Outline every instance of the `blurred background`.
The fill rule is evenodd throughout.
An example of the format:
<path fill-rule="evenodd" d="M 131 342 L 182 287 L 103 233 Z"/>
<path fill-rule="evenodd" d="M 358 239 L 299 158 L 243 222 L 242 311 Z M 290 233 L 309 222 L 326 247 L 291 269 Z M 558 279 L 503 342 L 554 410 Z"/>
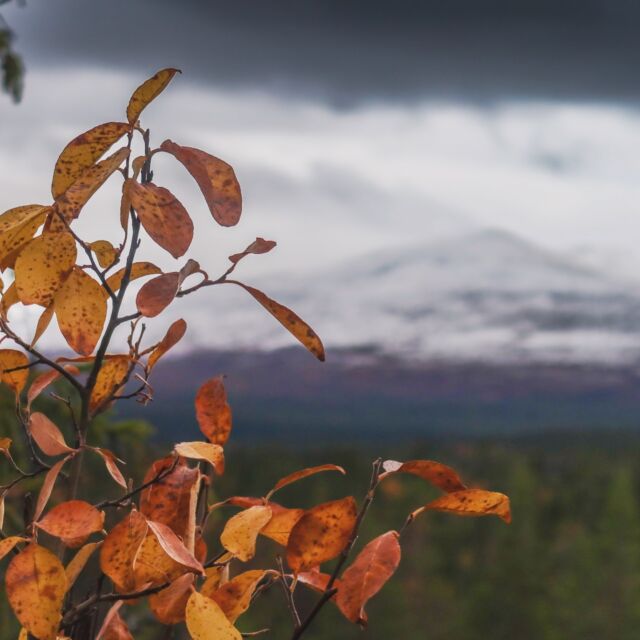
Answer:
<path fill-rule="evenodd" d="M 224 230 L 213 223 L 190 178 L 171 158 L 154 157 L 155 182 L 171 189 L 188 208 L 199 230 L 189 253 L 213 275 L 226 270 L 227 258 L 260 236 L 278 241 L 276 251 L 244 260 L 237 276 L 298 311 L 326 341 L 327 363 L 318 363 L 241 290 L 209 289 L 181 300 L 147 325 L 150 341 L 181 316 L 190 326 L 179 348 L 154 371 L 155 400 L 149 407 L 121 404 L 95 436 L 107 440 L 124 433 L 127 455 L 137 455 L 137 475 L 166 443 L 198 437 L 192 402 L 198 385 L 213 375 L 226 374 L 235 421 L 227 474 L 217 487 L 220 495 L 261 493 L 286 471 L 323 461 L 347 465 L 347 479 L 317 479 L 281 498 L 288 507 L 365 491 L 371 459 L 429 457 L 456 466 L 467 483 L 509 493 L 515 522 L 471 521 L 435 514 L 414 525 L 398 578 L 370 606 L 370 628 L 363 635 L 331 614 L 314 626 L 313 638 L 550 639 L 635 639 L 640 618 L 639 416 L 640 346 L 640 180 L 639 4 L 631 0 L 272 1 L 120 0 L 92 4 L 78 0 L 31 0 L 0 5 L 0 49 L 7 91 L 0 99 L 0 209 L 49 200 L 50 175 L 58 154 L 71 137 L 101 122 L 122 119 L 131 90 L 158 69 L 171 65 L 184 71 L 143 115 L 155 145 L 168 138 L 209 151 L 233 164 L 243 189 L 245 209 L 239 226 Z M 420 482 L 387 483 L 369 524 L 371 534 L 401 525 L 407 512 L 431 498 Z M 118 181 L 114 179 L 84 210 L 77 229 L 85 239 L 118 241 Z M 261 609 L 242 620 L 247 631 L 272 622 L 271 608 L 283 611 L 273 637 L 285 637 L 286 611 L 266 598 Z M 178 264 L 160 250 L 145 246 L 144 255 L 167 270 Z M 131 624 L 137 638 L 151 638 L 144 610 Z M 31 333 L 35 315 L 12 316 L 13 327 Z M 63 346 L 53 325 L 40 343 L 52 351 Z"/>

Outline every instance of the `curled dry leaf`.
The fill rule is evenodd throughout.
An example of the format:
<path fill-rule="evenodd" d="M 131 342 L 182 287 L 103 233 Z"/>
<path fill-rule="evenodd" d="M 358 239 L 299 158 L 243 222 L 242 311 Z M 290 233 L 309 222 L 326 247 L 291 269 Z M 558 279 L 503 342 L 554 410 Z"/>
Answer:
<path fill-rule="evenodd" d="M 217 640 L 241 640 L 242 636 L 238 630 L 231 624 L 218 604 L 195 590 L 189 597 L 186 608 L 186 625 L 192 640 L 209 640 L 213 638 Z"/>
<path fill-rule="evenodd" d="M 236 576 L 211 593 L 209 597 L 217 603 L 220 607 L 229 621 L 234 624 L 238 617 L 248 609 L 251 603 L 251 599 L 258 585 L 269 571 L 261 569 L 244 572 Z"/>
<path fill-rule="evenodd" d="M 62 565 L 55 555 L 43 547 L 32 542 L 12 560 L 6 571 L 5 577 L 6 591 L 9 602 L 20 623 L 27 631 L 40 640 L 55 640 L 61 619 L 61 610 L 67 587 L 67 579 Z"/>
<path fill-rule="evenodd" d="M 67 565 L 65 571 L 67 578 L 67 590 L 71 589 L 76 580 L 86 565 L 93 553 L 103 542 L 99 541 L 86 544 L 78 551 Z"/>
<path fill-rule="evenodd" d="M 161 273 L 160 268 L 149 262 L 134 262 L 131 268 L 129 279 L 130 282 L 142 277 L 150 275 L 155 275 Z M 126 266 L 117 271 L 106 280 L 108 287 L 115 293 L 120 289 L 126 270 Z"/>
<path fill-rule="evenodd" d="M 146 518 L 140 512 L 133 510 L 111 529 L 104 541 L 100 551 L 100 566 L 103 573 L 109 577 L 120 592 L 128 592 L 133 591 L 136 585 L 136 580 L 134 572 L 134 563 L 147 532 L 148 527 Z"/>
<path fill-rule="evenodd" d="M 196 416 L 200 429 L 210 442 L 223 446 L 229 438 L 232 426 L 232 412 L 228 403 L 222 377 L 218 376 L 206 381 L 198 390 L 195 401 Z"/>
<path fill-rule="evenodd" d="M 236 281 L 228 280 L 228 283 L 235 284 L 243 288 L 249 293 L 270 313 L 297 339 L 317 358 L 321 361 L 325 361 L 325 354 L 324 347 L 320 338 L 311 327 L 294 312 L 290 309 L 270 298 L 262 292 L 257 289 Z"/>
<path fill-rule="evenodd" d="M 55 296 L 54 304 L 56 316 L 60 330 L 68 344 L 77 353 L 87 356 L 93 352 L 102 333 L 107 311 L 107 306 L 102 287 L 82 270 L 76 266 Z"/>
<path fill-rule="evenodd" d="M 261 529 L 268 523 L 272 516 L 272 512 L 270 507 L 262 505 L 251 507 L 237 514 L 228 520 L 220 537 L 221 545 L 241 561 L 246 562 L 254 557 L 257 537 Z"/>
<path fill-rule="evenodd" d="M 27 408 L 30 410 L 31 405 L 36 398 L 51 384 L 60 377 L 61 374 L 56 370 L 51 369 L 37 376 L 31 384 L 27 393 Z M 65 365 L 64 368 L 67 372 L 77 376 L 80 372 L 76 366 L 72 365 Z"/>
<path fill-rule="evenodd" d="M 287 561 L 294 573 L 306 572 L 339 555 L 347 545 L 356 523 L 357 510 L 355 501 L 353 497 L 347 497 L 342 499 L 321 504 L 309 509 L 295 525 L 289 537 L 287 547 Z"/>
<path fill-rule="evenodd" d="M 362 550 L 351 565 L 343 573 L 336 599 L 336 604 L 344 615 L 353 623 L 366 624 L 366 615 L 364 608 L 366 604 L 384 585 L 394 573 L 398 566 L 401 558 L 401 549 L 399 543 L 399 534 L 395 531 L 390 531 L 369 542 Z"/>
<path fill-rule="evenodd" d="M 27 539 L 21 536 L 10 536 L 0 540 L 0 560 L 6 556 L 10 552 L 14 549 L 17 544 L 27 541 Z"/>
<path fill-rule="evenodd" d="M 105 240 L 100 240 L 89 243 L 89 246 L 96 256 L 99 264 L 103 269 L 105 269 L 112 265 L 116 260 L 118 256 L 118 252 L 110 242 Z"/>
<path fill-rule="evenodd" d="M 97 453 L 102 459 L 108 472 L 117 484 L 127 490 L 128 486 L 124 477 L 117 466 L 116 462 L 124 463 L 123 461 L 118 459 L 110 450 L 97 447 L 87 447 L 91 450 Z"/>
<path fill-rule="evenodd" d="M 29 423 L 29 430 L 32 437 L 40 449 L 48 456 L 55 456 L 62 455 L 73 452 L 75 450 L 67 446 L 63 435 L 58 428 L 46 415 L 39 412 L 35 412 L 30 416 Z"/>
<path fill-rule="evenodd" d="M 148 523 L 149 529 L 156 537 L 160 545 L 167 555 L 176 562 L 193 571 L 200 574 L 204 575 L 204 569 L 201 563 L 196 559 L 191 551 L 187 548 L 179 537 L 174 532 L 170 527 L 160 522 L 156 522 L 149 520 Z"/>
<path fill-rule="evenodd" d="M 510 502 L 508 496 L 500 493 L 476 489 L 467 489 L 450 493 L 442 496 L 413 512 L 413 517 L 427 510 L 443 511 L 465 516 L 475 516 L 496 515 L 507 523 L 511 522 Z"/>
<path fill-rule="evenodd" d="M 37 499 L 35 510 L 33 516 L 33 520 L 37 521 L 42 513 L 50 497 L 59 474 L 64 464 L 74 456 L 70 455 L 55 463 L 46 474 Z"/>
<path fill-rule="evenodd" d="M 129 191 L 132 206 L 137 212 L 144 229 L 155 242 L 170 253 L 175 259 L 184 255 L 192 242 L 194 229 L 192 220 L 184 207 L 168 189 L 151 184 L 141 184 L 131 180 Z"/>
<path fill-rule="evenodd" d="M 182 163 L 195 180 L 203 194 L 213 218 L 222 226 L 234 226 L 239 220 L 242 209 L 242 200 L 241 189 L 232 167 L 222 160 L 195 148 L 178 145 L 170 140 L 166 140 L 161 144 L 160 149 L 173 155 L 178 161 Z"/>
<path fill-rule="evenodd" d="M 172 348 L 181 340 L 185 333 L 187 328 L 187 324 L 182 318 L 172 323 L 164 337 L 153 350 L 150 354 L 147 363 L 147 369 L 151 371 L 160 358 Z"/>
<path fill-rule="evenodd" d="M 104 404 L 116 394 L 126 381 L 132 362 L 129 356 L 125 355 L 117 355 L 109 357 L 105 360 L 97 376 L 95 385 L 91 393 L 90 404 L 90 412 L 95 412 L 99 409 L 103 408 Z"/>
<path fill-rule="evenodd" d="M 51 509 L 41 520 L 36 523 L 37 527 L 60 539 L 68 546 L 77 546 L 69 543 L 77 540 L 86 539 L 90 534 L 103 530 L 105 514 L 92 505 L 82 500 L 72 500 L 59 504 Z"/>
<path fill-rule="evenodd" d="M 131 128 L 127 123 L 109 122 L 97 126 L 81 134 L 68 143 L 56 161 L 52 183 L 52 195 L 55 200 L 64 193 L 86 169 L 92 165 Z"/>
<path fill-rule="evenodd" d="M 17 397 L 21 393 L 27 382 L 29 373 L 27 366 L 30 363 L 27 357 L 23 352 L 13 349 L 0 349 L 0 381 L 8 386 L 14 393 Z M 14 370 L 19 367 L 21 368 Z"/>
<path fill-rule="evenodd" d="M 276 242 L 258 237 L 255 241 L 250 244 L 243 252 L 231 255 L 228 259 L 233 263 L 225 273 L 225 277 L 231 274 L 234 270 L 239 261 L 248 255 L 253 254 L 263 254 L 269 252 L 276 246 Z"/>
<path fill-rule="evenodd" d="M 175 625 L 185 620 L 185 614 L 186 604 L 193 589 L 194 579 L 194 575 L 190 573 L 181 576 L 176 579 L 165 589 L 148 597 L 149 606 L 154 615 L 162 624 L 169 625 Z"/>
<path fill-rule="evenodd" d="M 315 474 L 327 471 L 337 471 L 344 475 L 347 473 L 341 466 L 330 464 L 322 465 L 306 468 L 292 473 L 279 480 L 267 496 L 267 499 L 277 491 L 282 488 L 288 485 Z"/>
<path fill-rule="evenodd" d="M 36 231 L 44 222 L 46 216 L 49 212 L 51 208 L 41 205 L 34 204 L 17 207 L 9 210 L 0 215 L 0 263 L 4 263 L 8 256 L 20 248 L 33 237 Z M 7 266 L 3 264 L 3 269 Z"/>
<path fill-rule="evenodd" d="M 167 68 L 159 71 L 143 83 L 135 90 L 130 99 L 128 104 L 126 113 L 128 121 L 131 125 L 135 124 L 144 108 L 160 94 L 169 83 L 176 73 L 180 73 L 180 70 L 172 68 Z"/>
<path fill-rule="evenodd" d="M 330 574 L 322 573 L 316 568 L 309 571 L 297 574 L 297 580 L 301 583 L 315 591 L 321 593 L 325 591 L 331 578 Z M 339 591 L 341 583 L 340 580 L 335 580 L 333 584 Z M 335 594 L 332 599 L 335 600 Z"/>
<path fill-rule="evenodd" d="M 48 233 L 37 237 L 30 241 L 22 250 L 18 256 L 15 265 L 15 281 L 19 299 L 24 305 L 33 304 L 47 306 L 52 302 L 55 294 L 70 273 L 76 261 L 77 253 L 75 240 L 71 234 L 66 232 Z"/>
<path fill-rule="evenodd" d="M 194 441 L 196 442 L 185 442 L 176 444 L 174 448 L 178 455 L 191 459 L 204 460 L 212 464 L 215 470 L 216 474 L 221 475 L 224 473 L 225 464 L 224 453 L 222 446 L 211 443 Z"/>
<path fill-rule="evenodd" d="M 380 477 L 382 478 L 394 473 L 405 473 L 414 475 L 419 477 L 445 492 L 452 492 L 466 489 L 466 487 L 454 469 L 438 462 L 429 460 L 416 460 L 408 461 L 403 463 L 391 460 L 386 460 L 383 465 L 385 473 Z"/>

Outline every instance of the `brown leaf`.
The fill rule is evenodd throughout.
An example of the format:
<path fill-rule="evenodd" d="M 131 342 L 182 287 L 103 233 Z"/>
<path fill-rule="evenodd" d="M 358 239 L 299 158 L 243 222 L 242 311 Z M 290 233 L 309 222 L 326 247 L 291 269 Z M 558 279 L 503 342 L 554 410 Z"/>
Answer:
<path fill-rule="evenodd" d="M 84 170 L 92 165 L 112 146 L 126 133 L 131 129 L 127 123 L 108 122 L 97 126 L 76 137 L 63 150 L 56 163 L 52 183 L 52 195 L 54 199 L 62 195 L 75 180 L 82 174 Z"/>
<path fill-rule="evenodd" d="M 374 539 L 365 546 L 350 566 L 343 573 L 340 586 L 336 598 L 336 604 L 347 619 L 354 623 L 365 624 L 367 619 L 364 609 L 366 604 L 384 585 L 394 573 L 400 562 L 401 552 L 398 532 L 390 531 Z"/>
<path fill-rule="evenodd" d="M 193 589 L 194 579 L 194 575 L 190 573 L 180 576 L 175 580 L 165 589 L 148 597 L 149 607 L 159 621 L 165 625 L 173 625 L 184 621 L 186 605 L 188 599 Z"/>
<path fill-rule="evenodd" d="M 146 317 L 154 317 L 160 314 L 174 299 L 179 289 L 180 283 L 180 276 L 178 272 L 172 272 L 160 275 L 145 283 L 138 293 L 136 299 L 136 307 L 141 314 Z"/>
<path fill-rule="evenodd" d="M 255 241 L 250 244 L 243 252 L 231 255 L 228 259 L 232 262 L 232 266 L 227 271 L 225 275 L 228 276 L 233 272 L 238 262 L 248 255 L 253 254 L 263 254 L 272 250 L 277 244 L 275 241 L 268 240 L 258 237 Z"/>
<path fill-rule="evenodd" d="M 221 545 L 241 561 L 246 562 L 254 557 L 257 537 L 261 529 L 268 523 L 272 516 L 271 507 L 261 505 L 251 507 L 237 514 L 228 520 L 220 537 Z"/>
<path fill-rule="evenodd" d="M 316 568 L 309 571 L 297 574 L 297 581 L 320 593 L 325 592 L 331 577 L 329 574 L 323 573 Z M 341 584 L 339 580 L 335 580 L 334 583 L 335 588 L 339 589 Z M 335 594 L 332 599 L 335 600 Z"/>
<path fill-rule="evenodd" d="M 45 415 L 39 412 L 35 412 L 30 416 L 29 425 L 29 430 L 31 435 L 40 449 L 48 456 L 54 456 L 66 454 L 75 450 L 67 446 L 63 435 L 55 424 Z"/>
<path fill-rule="evenodd" d="M 36 506 L 33 516 L 33 520 L 37 521 L 42 513 L 52 493 L 55 483 L 60 472 L 65 463 L 74 456 L 70 455 L 56 462 L 49 470 L 45 476 L 45 478 L 37 499 Z"/>
<path fill-rule="evenodd" d="M 86 565 L 95 550 L 102 545 L 102 541 L 99 541 L 86 544 L 78 551 L 67 565 L 65 571 L 67 578 L 67 591 L 71 588 Z"/>
<path fill-rule="evenodd" d="M 226 640 L 241 640 L 241 634 L 228 620 L 219 605 L 209 598 L 194 591 L 189 598 L 186 608 L 186 625 L 192 640 Z"/>
<path fill-rule="evenodd" d="M 124 464 L 123 461 L 119 460 L 110 450 L 97 447 L 87 447 L 97 453 L 102 459 L 108 472 L 117 484 L 127 490 L 128 486 L 116 463 L 118 461 Z"/>
<path fill-rule="evenodd" d="M 62 540 L 66 545 L 68 541 L 79 540 L 103 529 L 105 516 L 104 512 L 97 509 L 92 505 L 82 500 L 71 500 L 59 504 L 51 509 L 41 520 L 36 523 L 37 527 Z"/>
<path fill-rule="evenodd" d="M 10 552 L 14 549 L 17 544 L 27 541 L 27 538 L 20 536 L 10 536 L 0 540 L 0 560 L 6 556 Z"/>
<path fill-rule="evenodd" d="M 196 181 L 201 190 L 213 217 L 221 226 L 234 226 L 239 220 L 242 209 L 242 197 L 240 187 L 232 167 L 223 161 L 198 149 L 179 145 L 167 139 L 161 144 L 160 149 L 175 156 L 178 161 L 182 163 Z"/>
<path fill-rule="evenodd" d="M 442 496 L 413 512 L 414 517 L 426 510 L 435 510 L 448 512 L 463 516 L 475 516 L 496 515 L 507 523 L 511 522 L 510 502 L 508 497 L 501 493 L 487 491 L 479 489 L 467 489 L 450 493 Z"/>
<path fill-rule="evenodd" d="M 236 281 L 228 280 L 228 283 L 235 284 L 243 288 L 249 293 L 270 313 L 297 339 L 315 356 L 321 361 L 325 361 L 325 354 L 324 347 L 320 338 L 310 326 L 296 314 L 292 310 L 270 298 L 257 289 Z"/>
<path fill-rule="evenodd" d="M 14 393 L 18 397 L 26 384 L 28 379 L 29 371 L 26 367 L 29 363 L 27 356 L 23 352 L 13 349 L 0 349 L 0 381 L 8 386 Z M 25 367 L 17 370 L 13 371 L 16 367 Z"/>
<path fill-rule="evenodd" d="M 334 558 L 341 553 L 348 543 L 356 522 L 356 503 L 352 496 L 321 504 L 309 509 L 295 525 L 289 537 L 287 547 L 287 561 L 294 573 L 305 572 Z"/>
<path fill-rule="evenodd" d="M 148 275 L 153 275 L 161 273 L 160 268 L 149 262 L 135 262 L 131 267 L 129 282 Z M 126 269 L 125 266 L 117 271 L 106 280 L 107 284 L 114 293 L 120 289 Z"/>
<path fill-rule="evenodd" d="M 337 471 L 344 475 L 347 473 L 341 466 L 331 464 L 322 465 L 306 468 L 292 473 L 279 480 L 273 488 L 267 495 L 267 500 L 278 490 L 290 484 L 315 474 L 327 471 Z"/>
<path fill-rule="evenodd" d="M 69 346 L 77 353 L 88 356 L 93 352 L 102 333 L 107 311 L 107 306 L 102 287 L 94 280 L 79 268 L 75 267 L 65 282 L 56 294 L 54 302 L 57 321 L 60 329 Z"/>
<path fill-rule="evenodd" d="M 141 113 L 148 104 L 152 101 L 164 90 L 176 73 L 180 73 L 180 69 L 169 68 L 160 70 L 156 73 L 137 88 L 132 95 L 127 107 L 127 117 L 129 124 L 134 125 L 137 121 Z"/>
<path fill-rule="evenodd" d="M 454 469 L 438 462 L 429 460 L 416 460 L 408 461 L 403 463 L 391 460 L 388 460 L 383 463 L 384 474 L 382 474 L 381 479 L 391 474 L 398 473 L 405 473 L 414 475 L 419 477 L 445 492 L 452 492 L 466 489 L 466 487 Z"/>
<path fill-rule="evenodd" d="M 222 376 L 218 376 L 207 381 L 199 388 L 195 401 L 196 416 L 200 429 L 210 442 L 223 446 L 229 438 L 232 426 L 232 412 L 227 400 Z"/>
<path fill-rule="evenodd" d="M 9 210 L 0 215 L 0 262 L 4 263 L 8 256 L 20 248 L 33 237 L 36 231 L 43 223 L 50 210 L 47 206 L 33 204 L 17 207 Z M 2 269 L 10 265 L 2 265 Z"/>
<path fill-rule="evenodd" d="M 251 599 L 257 586 L 268 572 L 268 571 L 261 569 L 244 572 L 236 576 L 213 592 L 209 597 L 217 603 L 220 607 L 229 621 L 233 624 L 241 614 L 243 614 L 249 607 L 251 603 Z"/>
<path fill-rule="evenodd" d="M 100 551 L 100 565 L 102 572 L 112 580 L 119 592 L 128 592 L 133 591 L 136 585 L 136 580 L 134 572 L 134 563 L 147 532 L 148 527 L 146 518 L 139 512 L 134 510 L 113 527 L 105 539 Z"/>
<path fill-rule="evenodd" d="M 29 242 L 22 250 L 18 256 L 15 266 L 15 280 L 18 296 L 23 304 L 38 304 L 46 307 L 52 302 L 55 294 L 69 275 L 76 261 L 77 253 L 75 240 L 70 233 L 65 232 L 59 233 L 50 233 L 39 236 Z"/>
<path fill-rule="evenodd" d="M 118 252 L 110 242 L 105 240 L 99 240 L 90 243 L 89 246 L 96 255 L 99 266 L 105 269 L 111 266 L 116 260 L 118 256 Z"/>
<path fill-rule="evenodd" d="M 148 370 L 151 371 L 160 358 L 172 348 L 181 340 L 185 333 L 187 328 L 187 324 L 182 318 L 172 323 L 164 337 L 153 350 L 148 357 L 147 366 Z"/>
<path fill-rule="evenodd" d="M 130 191 L 131 203 L 136 211 L 145 230 L 155 242 L 170 253 L 174 258 L 178 258 L 185 254 L 193 240 L 193 223 L 187 211 L 171 192 L 164 188 L 151 184 L 141 184 L 131 180 Z"/>
<path fill-rule="evenodd" d="M 7 597 L 14 612 L 23 627 L 30 633 L 40 640 L 55 640 L 61 619 L 61 610 L 67 587 L 67 579 L 62 565 L 55 555 L 43 547 L 32 543 L 12 559 L 6 571 L 5 580 Z"/>
<path fill-rule="evenodd" d="M 224 454 L 222 446 L 206 442 L 185 442 L 176 444 L 174 448 L 178 455 L 191 459 L 204 460 L 213 465 L 216 474 L 221 475 L 224 473 L 225 463 Z"/>
<path fill-rule="evenodd" d="M 130 357 L 126 355 L 114 355 L 105 360 L 97 375 L 96 382 L 91 394 L 90 403 L 90 411 L 93 413 L 102 408 L 105 402 L 109 400 L 122 387 L 125 382 L 132 363 Z"/>

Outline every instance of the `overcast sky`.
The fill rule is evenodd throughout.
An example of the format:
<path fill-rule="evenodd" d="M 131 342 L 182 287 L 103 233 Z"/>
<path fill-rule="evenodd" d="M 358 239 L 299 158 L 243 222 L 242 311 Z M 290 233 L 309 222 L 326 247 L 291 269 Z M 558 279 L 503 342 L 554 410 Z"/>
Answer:
<path fill-rule="evenodd" d="M 175 65 L 184 71 L 143 116 L 157 144 L 166 138 L 206 149 L 235 165 L 247 202 L 240 226 L 224 231 L 214 225 L 186 174 L 167 158 L 157 159 L 156 181 L 174 190 L 202 229 L 191 253 L 214 271 L 258 234 L 279 241 L 278 251 L 244 266 L 246 273 L 314 269 L 381 248 L 431 242 L 442 235 L 482 225 L 506 229 L 544 247 L 631 278 L 639 271 L 640 177 L 640 81 L 640 4 L 632 0 L 416 0 L 244 1 L 146 0 L 28 0 L 26 6 L 6 5 L 1 12 L 17 33 L 16 45 L 27 66 L 25 98 L 19 106 L 0 96 L 0 204 L 4 209 L 29 202 L 48 202 L 52 165 L 67 140 L 99 122 L 121 119 L 131 90 L 158 68 Z M 104 236 L 117 212 L 113 206 L 118 188 L 115 184 L 83 214 L 83 228 L 92 240 Z"/>

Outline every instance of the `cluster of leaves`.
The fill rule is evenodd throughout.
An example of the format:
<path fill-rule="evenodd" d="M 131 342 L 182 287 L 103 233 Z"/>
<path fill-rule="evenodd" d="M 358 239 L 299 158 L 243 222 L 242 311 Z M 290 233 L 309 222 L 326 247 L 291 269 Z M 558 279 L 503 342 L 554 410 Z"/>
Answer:
<path fill-rule="evenodd" d="M 204 439 L 176 444 L 171 454 L 154 462 L 139 486 L 126 479 L 115 454 L 88 442 L 89 424 L 117 401 L 134 398 L 145 404 L 153 397 L 149 379 L 160 358 L 179 342 L 188 328 L 184 319 L 173 322 L 160 342 L 143 346 L 145 327 L 141 319 L 156 317 L 176 299 L 213 285 L 233 284 L 244 289 L 320 360 L 325 357 L 319 336 L 294 312 L 252 287 L 229 277 L 246 255 L 268 253 L 276 243 L 259 238 L 230 259 L 230 265 L 220 277 L 213 279 L 191 258 L 178 271 L 164 272 L 153 263 L 136 260 L 142 230 L 176 259 L 185 256 L 195 232 L 189 213 L 169 190 L 154 183 L 151 162 L 156 153 L 172 154 L 194 178 L 215 221 L 224 227 L 237 224 L 241 213 L 241 191 L 233 170 L 227 163 L 200 150 L 167 141 L 152 149 L 149 132 L 138 123 L 143 109 L 164 90 L 178 70 L 165 68 L 141 85 L 129 99 L 126 122 L 106 122 L 78 136 L 67 145 L 56 162 L 52 184 L 53 204 L 19 206 L 0 215 L 0 267 L 14 276 L 0 302 L 0 332 L 18 348 L 0 348 L 0 380 L 14 392 L 17 417 L 32 457 L 29 471 L 14 462 L 10 438 L 0 438 L 0 451 L 17 475 L 0 490 L 0 558 L 12 553 L 5 577 L 7 598 L 23 629 L 22 636 L 46 640 L 65 638 L 131 639 L 121 608 L 126 603 L 144 598 L 161 625 L 185 622 L 192 639 L 240 639 L 235 623 L 261 591 L 280 583 L 293 620 L 292 639 L 302 635 L 325 604 L 333 602 L 352 623 L 366 624 L 365 603 L 380 590 L 399 564 L 401 534 L 417 515 L 433 509 L 464 515 L 496 515 L 509 522 L 509 499 L 502 494 L 466 487 L 452 469 L 432 460 L 374 462 L 369 490 L 359 506 L 352 496 L 303 509 L 282 506 L 272 500 L 274 494 L 290 484 L 324 471 L 345 472 L 331 464 L 300 470 L 281 479 L 264 497 L 235 496 L 209 506 L 209 486 L 224 471 L 226 446 L 233 424 L 222 377 L 213 377 L 201 386 L 195 399 L 195 414 Z M 443 496 L 410 513 L 402 529 L 389 531 L 369 542 L 343 572 L 379 482 L 395 474 L 415 474 L 441 490 Z M 118 247 L 105 240 L 85 241 L 73 230 L 74 223 L 93 194 L 116 172 L 124 177 L 119 217 L 124 239 Z M 78 498 L 83 456 L 98 455 L 122 495 L 93 504 Z M 23 530 L 5 533 L 2 526 L 5 498 L 20 482 L 42 475 L 43 481 L 35 505 L 24 504 Z M 51 394 L 68 408 L 69 424 L 62 429 L 43 413 L 31 409 L 35 400 L 57 380 L 65 380 L 75 397 Z M 43 308 L 31 340 L 19 336 L 10 325 L 10 311 L 15 305 L 35 305 Z M 36 345 L 54 317 L 64 339 L 77 356 L 50 359 Z M 236 569 L 254 559 L 259 538 L 269 538 L 284 549 L 271 568 Z M 72 589 L 95 553 L 99 556 L 99 578 L 92 594 L 80 599 Z M 299 615 L 295 592 L 299 585 L 321 592 L 315 606 L 304 618 Z M 209 515 L 229 505 L 241 510 L 229 518 L 219 535 L 212 536 Z M 128 323 L 130 331 L 125 352 L 111 352 L 115 329 Z M 131 281 L 149 277 L 135 296 L 136 311 L 122 311 Z M 57 480 L 68 471 L 67 498 L 48 509 Z M 131 160 L 132 143 L 141 135 L 144 152 Z M 323 564 L 336 560 L 331 573 L 322 573 Z M 124 137 L 127 144 L 102 157 Z M 65 556 L 70 549 L 79 549 L 65 565 Z M 100 612 L 103 603 L 112 604 L 105 616 Z M 78 254 L 86 256 L 87 264 L 78 264 Z M 75 433 L 72 445 L 63 433 Z"/>

